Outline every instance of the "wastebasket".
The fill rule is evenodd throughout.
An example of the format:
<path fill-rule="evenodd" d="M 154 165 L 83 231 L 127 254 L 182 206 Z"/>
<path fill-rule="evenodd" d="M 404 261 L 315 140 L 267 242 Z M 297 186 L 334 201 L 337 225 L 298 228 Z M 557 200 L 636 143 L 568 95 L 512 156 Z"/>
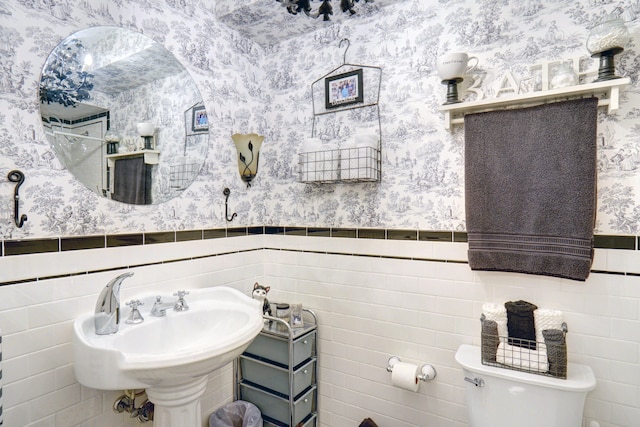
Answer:
<path fill-rule="evenodd" d="M 263 421 L 260 410 L 253 404 L 249 402 L 239 400 L 234 402 L 227 404 L 220 408 L 212 414 L 209 420 L 209 427 L 263 427 Z"/>

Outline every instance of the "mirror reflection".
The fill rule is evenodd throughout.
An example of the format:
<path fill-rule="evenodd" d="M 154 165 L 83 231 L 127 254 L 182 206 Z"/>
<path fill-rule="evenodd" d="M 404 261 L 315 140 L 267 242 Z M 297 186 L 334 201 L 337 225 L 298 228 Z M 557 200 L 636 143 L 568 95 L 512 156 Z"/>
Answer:
<path fill-rule="evenodd" d="M 208 119 L 202 98 L 195 83 L 187 71 L 174 56 L 161 45 L 144 35 L 127 29 L 115 27 L 93 27 L 73 34 L 62 41 L 50 54 L 43 68 L 40 84 L 40 111 L 45 132 L 60 160 L 73 175 L 88 188 L 104 197 L 130 204 L 155 204 L 167 201 L 183 192 L 196 177 L 204 161 L 208 144 Z"/>

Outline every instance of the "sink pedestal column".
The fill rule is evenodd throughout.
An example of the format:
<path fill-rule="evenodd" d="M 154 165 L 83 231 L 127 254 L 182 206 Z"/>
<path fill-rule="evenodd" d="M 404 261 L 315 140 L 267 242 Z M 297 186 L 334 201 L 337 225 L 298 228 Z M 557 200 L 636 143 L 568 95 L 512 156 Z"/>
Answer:
<path fill-rule="evenodd" d="M 207 376 L 206 376 L 185 384 L 162 387 L 154 387 L 146 389 L 147 396 L 154 405 L 154 427 L 174 427 L 178 426 L 191 427 L 202 427 L 202 419 L 200 398 L 206 390 Z"/>

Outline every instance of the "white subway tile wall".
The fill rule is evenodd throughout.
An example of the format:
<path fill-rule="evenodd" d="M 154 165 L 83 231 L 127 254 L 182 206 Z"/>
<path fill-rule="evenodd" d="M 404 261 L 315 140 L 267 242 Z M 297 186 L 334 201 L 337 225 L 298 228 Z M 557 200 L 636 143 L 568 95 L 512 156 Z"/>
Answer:
<path fill-rule="evenodd" d="M 593 273 L 585 283 L 545 277 L 506 273 L 472 272 L 464 262 L 466 244 L 456 243 L 372 240 L 367 239 L 258 235 L 244 237 L 38 255 L 38 264 L 29 256 L 0 257 L 0 270 L 9 265 L 30 273 L 29 277 L 102 268 L 155 263 L 132 268 L 136 274 L 122 284 L 122 300 L 150 292 L 171 292 L 183 288 L 229 285 L 249 294 L 255 280 L 270 286 L 269 301 L 298 302 L 315 310 L 319 317 L 319 424 L 324 427 L 356 426 L 369 416 L 381 427 L 461 427 L 467 425 L 464 382 L 452 356 L 461 343 L 479 344 L 479 319 L 481 303 L 525 299 L 543 307 L 563 309 L 569 327 L 568 344 L 570 361 L 589 364 L 597 374 L 598 386 L 587 398 L 585 421 L 598 421 L 602 427 L 626 427 L 634 425 L 640 417 L 640 276 Z M 4 417 L 6 426 L 129 427 L 140 425 L 126 415 L 112 413 L 113 402 L 122 393 L 87 389 L 74 381 L 70 326 L 75 316 L 92 310 L 99 291 L 120 269 L 0 286 L 0 325 L 3 330 Z M 414 364 L 432 363 L 439 375 L 414 393 L 392 387 L 386 364 L 392 354 Z M 232 398 L 232 369 L 230 365 L 211 375 L 202 401 L 203 419 Z M 639 273 L 640 255 L 635 251 L 596 249 L 599 270 L 620 271 L 620 258 L 624 258 L 629 273 Z M 167 260 L 188 258 L 192 260 L 162 263 Z"/>
<path fill-rule="evenodd" d="M 265 257 L 265 281 L 271 283 L 273 299 L 301 302 L 318 310 L 320 325 L 320 419 L 323 426 L 356 426 L 364 417 L 372 417 L 380 426 L 407 427 L 448 427 L 467 425 L 463 378 L 452 357 L 459 345 L 466 343 L 479 345 L 479 317 L 482 303 L 524 299 L 545 307 L 564 310 L 569 328 L 569 361 L 591 365 L 598 376 L 598 388 L 589 395 L 585 410 L 585 422 L 598 421 L 602 427 L 633 426 L 640 415 L 640 276 L 595 273 L 584 283 L 548 277 L 496 272 L 474 272 L 464 263 L 385 258 L 286 251 L 268 251 Z M 417 394 L 392 387 L 386 370 L 387 358 L 393 355 L 417 364 L 430 363 L 437 367 L 438 377 L 434 382 L 422 385 Z M 634 251 L 596 249 L 597 269 L 638 274 L 640 255 Z M 425 243 L 434 247 L 430 259 L 461 261 L 465 259 L 465 243 Z M 414 248 L 422 242 L 382 242 L 382 254 L 416 259 Z M 289 247 L 288 236 L 267 236 L 267 247 Z M 331 251 L 321 239 L 307 238 L 308 250 Z M 348 240 L 341 241 L 341 253 L 358 253 Z"/>
<path fill-rule="evenodd" d="M 97 296 L 106 283 L 123 270 L 114 270 L 34 281 L 0 287 L 0 323 L 3 329 L 4 426 L 39 427 L 128 427 L 141 425 L 127 414 L 115 414 L 112 409 L 114 401 L 122 392 L 106 392 L 88 389 L 78 384 L 73 371 L 73 358 L 71 342 L 72 321 L 79 315 L 93 310 Z M 36 255 L 41 262 L 33 263 L 33 256 L 0 257 L 0 267 L 4 277 L 11 276 L 13 270 L 5 269 L 6 265 L 20 265 L 19 271 L 27 272 L 32 277 L 50 274 L 78 273 L 84 270 L 151 263 L 166 260 L 232 252 L 226 255 L 198 258 L 187 261 L 156 264 L 133 268 L 135 275 L 124 282 L 121 289 L 121 301 L 152 292 L 171 294 L 177 290 L 222 285 L 233 286 L 249 294 L 252 283 L 263 277 L 263 250 L 254 250 L 257 239 L 240 237 L 232 239 L 215 239 L 216 250 L 211 250 L 212 240 L 183 243 L 158 244 L 148 247 L 140 246 Z M 207 415 L 232 399 L 232 369 L 230 365 L 210 375 L 206 393 L 202 400 L 203 414 Z"/>

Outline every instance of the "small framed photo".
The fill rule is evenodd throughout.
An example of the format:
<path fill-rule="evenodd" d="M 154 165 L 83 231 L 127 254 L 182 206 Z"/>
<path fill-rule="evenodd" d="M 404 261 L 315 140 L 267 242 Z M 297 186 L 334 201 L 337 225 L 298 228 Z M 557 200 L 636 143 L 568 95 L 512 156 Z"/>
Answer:
<path fill-rule="evenodd" d="M 293 328 L 300 328 L 304 327 L 303 313 L 302 304 L 292 304 L 290 314 L 290 326 Z"/>
<path fill-rule="evenodd" d="M 359 69 L 345 73 L 325 78 L 325 107 L 328 109 L 341 107 L 357 103 L 363 102 L 364 97 L 363 86 L 363 69 Z"/>
<path fill-rule="evenodd" d="M 193 107 L 192 112 L 192 132 L 201 132 L 208 131 L 208 121 L 207 112 L 204 106 L 202 105 Z"/>

